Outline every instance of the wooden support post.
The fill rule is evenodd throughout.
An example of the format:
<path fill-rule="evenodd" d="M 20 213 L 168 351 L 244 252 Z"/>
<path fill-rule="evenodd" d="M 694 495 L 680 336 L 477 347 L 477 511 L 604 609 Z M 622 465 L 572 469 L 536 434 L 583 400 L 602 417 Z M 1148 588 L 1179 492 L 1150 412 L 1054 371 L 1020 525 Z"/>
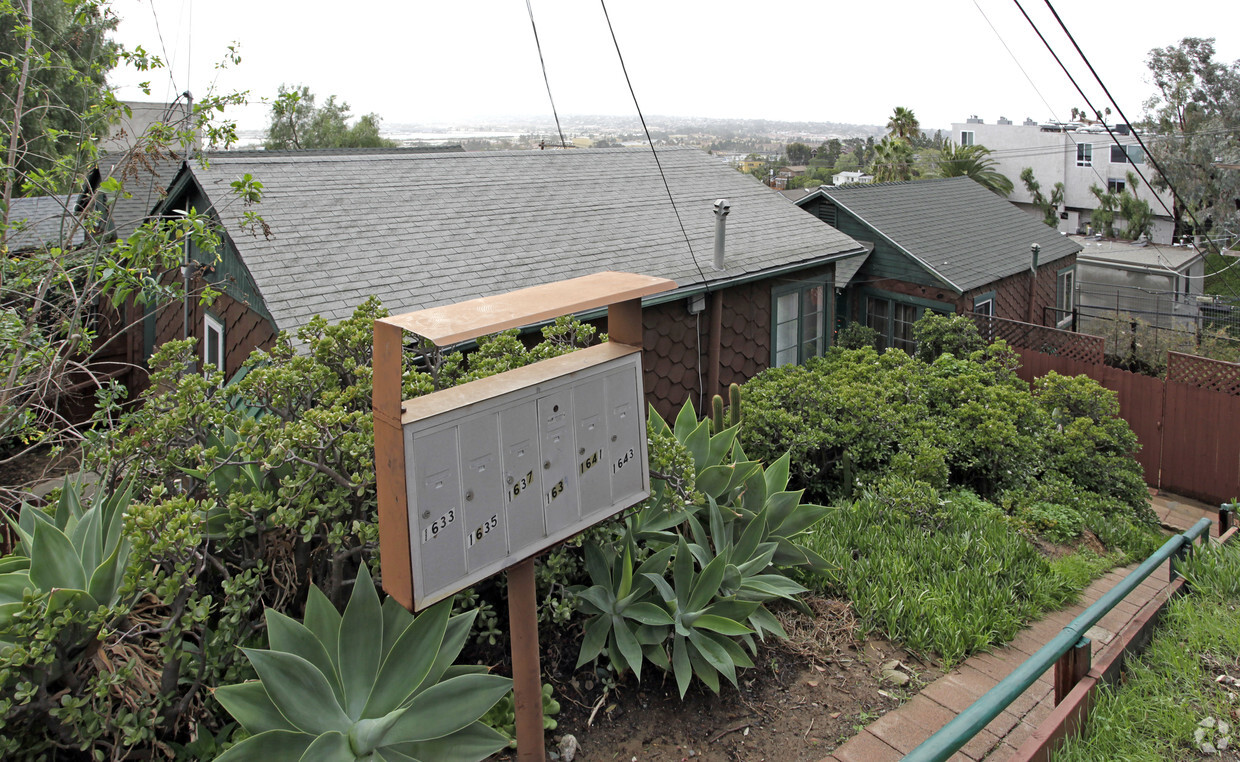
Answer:
<path fill-rule="evenodd" d="M 518 758 L 522 762 L 542 762 L 546 759 L 542 718 L 541 672 L 538 640 L 537 603 L 535 582 L 534 559 L 529 557 L 507 569 L 507 586 L 510 627 L 515 718 Z"/>
<path fill-rule="evenodd" d="M 607 330 L 609 340 L 635 347 L 643 347 L 643 326 L 641 298 L 612 303 L 608 307 L 608 325 Z"/>
<path fill-rule="evenodd" d="M 1055 704 L 1060 704 L 1067 696 L 1075 686 L 1090 670 L 1092 661 L 1092 650 L 1090 638 L 1081 637 L 1075 645 L 1063 654 L 1056 662 L 1054 668 L 1054 682 Z"/>
<path fill-rule="evenodd" d="M 375 445 L 375 463 L 380 527 L 380 555 L 383 571 L 383 588 L 405 608 L 413 610 L 413 592 L 406 484 L 406 464 L 401 416 L 402 412 L 402 390 L 403 332 L 400 327 L 377 320 L 374 325 L 373 378 L 372 404 Z"/>

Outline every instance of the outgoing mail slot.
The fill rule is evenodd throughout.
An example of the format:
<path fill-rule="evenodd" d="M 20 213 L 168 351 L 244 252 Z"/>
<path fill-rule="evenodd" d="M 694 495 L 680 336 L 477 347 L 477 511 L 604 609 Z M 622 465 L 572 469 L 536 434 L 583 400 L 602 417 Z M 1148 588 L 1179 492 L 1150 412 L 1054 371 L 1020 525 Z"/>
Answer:
<path fill-rule="evenodd" d="M 507 555 L 506 513 L 503 509 L 503 486 L 500 451 L 499 418 L 496 413 L 490 412 L 468 418 L 459 426 L 464 522 L 464 531 L 467 565 L 471 571 L 503 559 Z"/>
<path fill-rule="evenodd" d="M 577 463 L 575 458 L 572 395 L 571 389 L 564 389 L 538 398 L 538 429 L 541 463 L 540 469 L 543 506 L 547 534 L 552 534 L 575 523 L 580 518 L 576 478 Z"/>
<path fill-rule="evenodd" d="M 416 493 L 418 512 L 416 522 L 410 522 L 412 559 L 416 568 L 420 568 L 427 587 L 436 588 L 465 573 L 466 569 L 463 536 L 464 519 L 460 503 L 461 491 L 456 426 L 413 439 L 412 485 Z"/>

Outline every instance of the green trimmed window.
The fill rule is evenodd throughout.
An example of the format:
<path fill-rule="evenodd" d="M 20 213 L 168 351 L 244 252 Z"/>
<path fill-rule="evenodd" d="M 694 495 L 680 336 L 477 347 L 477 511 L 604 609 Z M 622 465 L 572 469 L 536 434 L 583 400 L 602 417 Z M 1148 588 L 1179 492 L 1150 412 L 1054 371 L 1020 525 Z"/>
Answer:
<path fill-rule="evenodd" d="M 772 348 L 772 367 L 802 363 L 811 358 L 821 356 L 829 345 L 827 333 L 830 291 L 829 281 L 795 283 L 774 288 L 772 294 L 773 307 Z"/>
<path fill-rule="evenodd" d="M 911 353 L 917 348 L 912 328 L 927 310 L 949 315 L 953 310 L 951 305 L 884 292 L 870 290 L 865 292 L 865 324 L 879 333 L 881 348 L 893 347 Z"/>

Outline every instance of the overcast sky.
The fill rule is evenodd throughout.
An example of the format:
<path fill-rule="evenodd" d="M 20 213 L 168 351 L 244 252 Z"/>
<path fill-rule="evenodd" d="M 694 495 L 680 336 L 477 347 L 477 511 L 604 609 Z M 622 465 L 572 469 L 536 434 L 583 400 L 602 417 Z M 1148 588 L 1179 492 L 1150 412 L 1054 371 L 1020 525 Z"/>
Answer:
<path fill-rule="evenodd" d="M 867 3 L 795 0 L 609 0 L 607 7 L 642 110 L 648 115 L 826 121 L 884 125 L 895 105 L 912 108 L 925 128 L 947 127 L 975 113 L 991 124 L 998 118 L 1067 119 L 1072 106 L 1085 106 L 1012 0 L 891 0 Z M 552 115 L 524 0 L 376 0 L 276 2 L 263 0 L 116 0 L 113 8 L 122 19 L 117 38 L 167 57 L 171 70 L 154 81 L 151 96 L 124 86 L 123 98 L 162 101 L 188 88 L 199 97 L 211 87 L 249 90 L 254 99 L 273 97 L 280 83 L 308 85 L 320 99 L 334 93 L 351 105 L 355 115 L 375 111 L 386 123 L 467 124 L 488 117 Z M 1224 62 L 1240 59 L 1240 4 L 1230 0 L 1130 0 L 1056 0 L 1061 17 L 1129 117 L 1135 120 L 1152 90 L 1144 61 L 1150 48 L 1175 44 L 1183 36 L 1219 36 L 1217 51 Z M 561 115 L 635 115 L 600 3 L 589 0 L 531 0 L 554 100 Z M 1042 1 L 1020 0 L 1099 109 L 1107 102 Z M 264 128 L 268 107 L 258 104 L 236 116 L 242 128 Z M 233 41 L 240 43 L 241 65 L 221 74 L 214 66 Z M 139 77 L 118 71 L 113 83 L 131 86 Z"/>

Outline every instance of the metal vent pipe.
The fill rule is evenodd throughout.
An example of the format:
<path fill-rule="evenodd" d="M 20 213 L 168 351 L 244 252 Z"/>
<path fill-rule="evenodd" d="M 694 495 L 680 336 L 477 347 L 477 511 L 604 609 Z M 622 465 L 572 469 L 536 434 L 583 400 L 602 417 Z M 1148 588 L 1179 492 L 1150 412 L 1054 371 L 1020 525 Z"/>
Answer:
<path fill-rule="evenodd" d="M 715 270 L 725 270 L 725 243 L 726 217 L 730 210 L 730 202 L 726 199 L 717 199 L 713 206 L 716 219 L 715 228 L 713 266 Z"/>

